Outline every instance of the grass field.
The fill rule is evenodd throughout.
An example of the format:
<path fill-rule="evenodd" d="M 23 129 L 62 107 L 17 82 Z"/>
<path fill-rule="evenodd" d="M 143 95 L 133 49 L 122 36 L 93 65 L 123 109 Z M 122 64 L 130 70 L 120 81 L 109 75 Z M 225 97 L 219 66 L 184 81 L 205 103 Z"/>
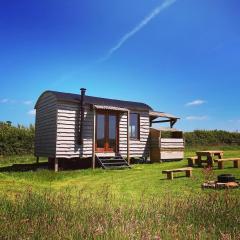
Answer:
<path fill-rule="evenodd" d="M 240 170 L 233 168 L 231 163 L 227 164 L 223 170 L 219 170 L 215 167 L 213 171 L 207 174 L 200 168 L 194 168 L 192 178 L 185 178 L 182 173 L 172 181 L 166 180 L 166 176 L 161 174 L 162 170 L 187 166 L 187 160 L 176 162 L 157 164 L 137 164 L 126 170 L 105 170 L 99 169 L 93 170 L 89 169 L 85 170 L 65 171 L 57 173 L 47 170 L 28 171 L 24 172 L 13 170 L 9 172 L 7 167 L 13 164 L 29 164 L 35 162 L 34 158 L 30 156 L 6 157 L 0 159 L 0 221 L 0 239 L 14 239 L 18 238 L 25 239 L 109 239 L 240 239 L 240 189 L 230 190 L 201 190 L 201 184 L 208 178 L 213 178 L 222 173 L 232 173 L 240 181 Z M 226 148 L 225 157 L 240 156 L 240 149 L 230 149 Z M 194 150 L 187 150 L 186 156 L 194 156 Z"/>

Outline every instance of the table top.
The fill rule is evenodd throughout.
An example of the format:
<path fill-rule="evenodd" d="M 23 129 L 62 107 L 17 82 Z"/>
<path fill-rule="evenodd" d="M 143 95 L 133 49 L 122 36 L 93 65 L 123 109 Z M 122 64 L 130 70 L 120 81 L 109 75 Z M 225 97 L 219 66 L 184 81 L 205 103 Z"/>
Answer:
<path fill-rule="evenodd" d="M 198 151 L 195 153 L 199 154 L 204 153 L 202 154 L 206 153 L 213 154 L 219 153 L 223 153 L 223 151 L 217 150 L 211 150 L 207 151 Z"/>

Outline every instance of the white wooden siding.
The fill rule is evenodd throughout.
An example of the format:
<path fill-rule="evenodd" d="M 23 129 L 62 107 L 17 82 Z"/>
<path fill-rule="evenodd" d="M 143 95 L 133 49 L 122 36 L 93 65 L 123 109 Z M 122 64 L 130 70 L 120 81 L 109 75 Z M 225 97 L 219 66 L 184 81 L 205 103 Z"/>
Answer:
<path fill-rule="evenodd" d="M 40 99 L 37 105 L 36 114 L 36 129 L 35 152 L 36 156 L 52 157 L 63 158 L 92 157 L 93 133 L 94 122 L 93 113 L 87 106 L 85 109 L 83 127 L 83 145 L 79 144 L 80 111 L 80 105 L 76 103 L 62 102 L 57 102 L 54 95 L 50 93 L 45 93 Z M 139 112 L 140 116 L 140 140 L 130 140 L 130 157 L 147 157 L 149 154 L 149 117 L 148 112 Z M 119 152 L 125 157 L 127 157 L 127 113 L 120 113 L 119 132 Z"/>
<path fill-rule="evenodd" d="M 56 108 L 57 110 L 57 101 L 54 95 L 50 93 L 45 93 L 40 99 L 37 106 L 36 111 L 35 143 L 35 155 L 41 157 L 55 157 L 56 147 L 56 129 L 57 124 L 56 120 L 57 114 Z"/>
<path fill-rule="evenodd" d="M 153 161 L 160 160 L 182 159 L 184 158 L 184 139 L 176 138 L 166 138 L 156 137 L 152 137 L 151 140 L 151 153 L 152 159 Z"/>
<path fill-rule="evenodd" d="M 72 103 L 58 103 L 57 125 L 57 136 L 56 153 L 56 157 L 61 158 L 67 158 L 88 157 L 92 157 L 93 132 L 93 112 L 87 107 L 85 107 L 84 119 L 83 126 L 83 145 L 79 145 L 80 136 L 79 131 L 81 114 L 80 111 L 80 105 Z"/>
<path fill-rule="evenodd" d="M 183 159 L 184 157 L 184 151 L 161 151 L 161 159 L 166 160 L 179 159 Z"/>
<path fill-rule="evenodd" d="M 161 149 L 179 149 L 184 148 L 184 141 L 183 139 L 173 138 L 160 138 L 159 143 Z"/>
<path fill-rule="evenodd" d="M 139 112 L 140 116 L 140 140 L 131 140 L 130 138 L 130 157 L 148 157 L 149 155 L 149 127 L 150 129 L 149 114 L 146 112 Z M 127 155 L 127 113 L 125 113 L 120 115 L 119 126 L 119 151 L 122 156 L 126 157 Z"/>

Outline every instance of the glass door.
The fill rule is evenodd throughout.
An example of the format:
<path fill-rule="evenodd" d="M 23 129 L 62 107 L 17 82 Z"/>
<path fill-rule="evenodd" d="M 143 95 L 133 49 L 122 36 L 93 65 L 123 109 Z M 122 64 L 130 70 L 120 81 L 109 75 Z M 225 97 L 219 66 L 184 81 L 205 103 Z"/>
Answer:
<path fill-rule="evenodd" d="M 103 152 L 104 152 L 106 140 L 106 134 L 105 126 L 106 116 L 103 114 L 97 114 L 96 119 L 96 151 Z"/>
<path fill-rule="evenodd" d="M 117 144 L 117 116 L 115 115 L 109 114 L 108 119 L 108 138 L 107 138 L 108 140 L 107 149 L 105 150 L 109 151 L 116 152 L 117 148 L 116 150 Z"/>
<path fill-rule="evenodd" d="M 96 151 L 99 152 L 116 152 L 117 150 L 118 129 L 118 116 L 116 113 L 104 112 L 99 112 L 101 113 L 97 113 L 96 120 Z"/>

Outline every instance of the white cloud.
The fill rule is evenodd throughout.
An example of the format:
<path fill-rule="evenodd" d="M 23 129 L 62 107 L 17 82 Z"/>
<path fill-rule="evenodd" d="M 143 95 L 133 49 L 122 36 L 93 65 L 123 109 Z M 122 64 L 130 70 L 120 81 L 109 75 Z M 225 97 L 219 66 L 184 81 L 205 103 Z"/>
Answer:
<path fill-rule="evenodd" d="M 30 105 L 34 102 L 30 100 L 26 100 L 28 101 L 23 101 L 23 104 L 28 105 Z"/>
<path fill-rule="evenodd" d="M 28 115 L 35 116 L 36 115 L 36 111 L 37 110 L 33 109 L 29 111 L 28 110 Z"/>
<path fill-rule="evenodd" d="M 206 116 L 190 116 L 186 117 L 186 120 L 191 121 L 199 121 L 206 120 L 209 118 Z"/>
<path fill-rule="evenodd" d="M 105 58 L 104 58 L 100 61 L 104 61 L 111 57 L 112 55 L 113 54 L 126 42 L 143 28 L 152 20 L 159 15 L 162 11 L 166 9 L 176 2 L 176 0 L 165 0 L 162 4 L 157 7 L 147 16 L 134 28 L 129 32 L 124 35 L 115 46 L 111 48 Z"/>
<path fill-rule="evenodd" d="M 17 100 L 6 98 L 3 99 L 2 100 L 1 98 L 0 103 L 5 104 L 20 104 L 29 105 L 33 104 L 33 101 L 31 100 L 27 100 L 23 101 Z"/>
<path fill-rule="evenodd" d="M 6 99 L 2 99 L 1 98 L 0 103 L 8 103 L 9 101 L 9 99 L 5 98 Z"/>
<path fill-rule="evenodd" d="M 233 123 L 240 123 L 240 119 L 237 119 L 233 120 L 228 120 L 228 122 Z"/>
<path fill-rule="evenodd" d="M 186 104 L 186 106 L 198 106 L 203 104 L 207 102 L 204 100 L 197 99 L 199 100 L 195 100 Z"/>

